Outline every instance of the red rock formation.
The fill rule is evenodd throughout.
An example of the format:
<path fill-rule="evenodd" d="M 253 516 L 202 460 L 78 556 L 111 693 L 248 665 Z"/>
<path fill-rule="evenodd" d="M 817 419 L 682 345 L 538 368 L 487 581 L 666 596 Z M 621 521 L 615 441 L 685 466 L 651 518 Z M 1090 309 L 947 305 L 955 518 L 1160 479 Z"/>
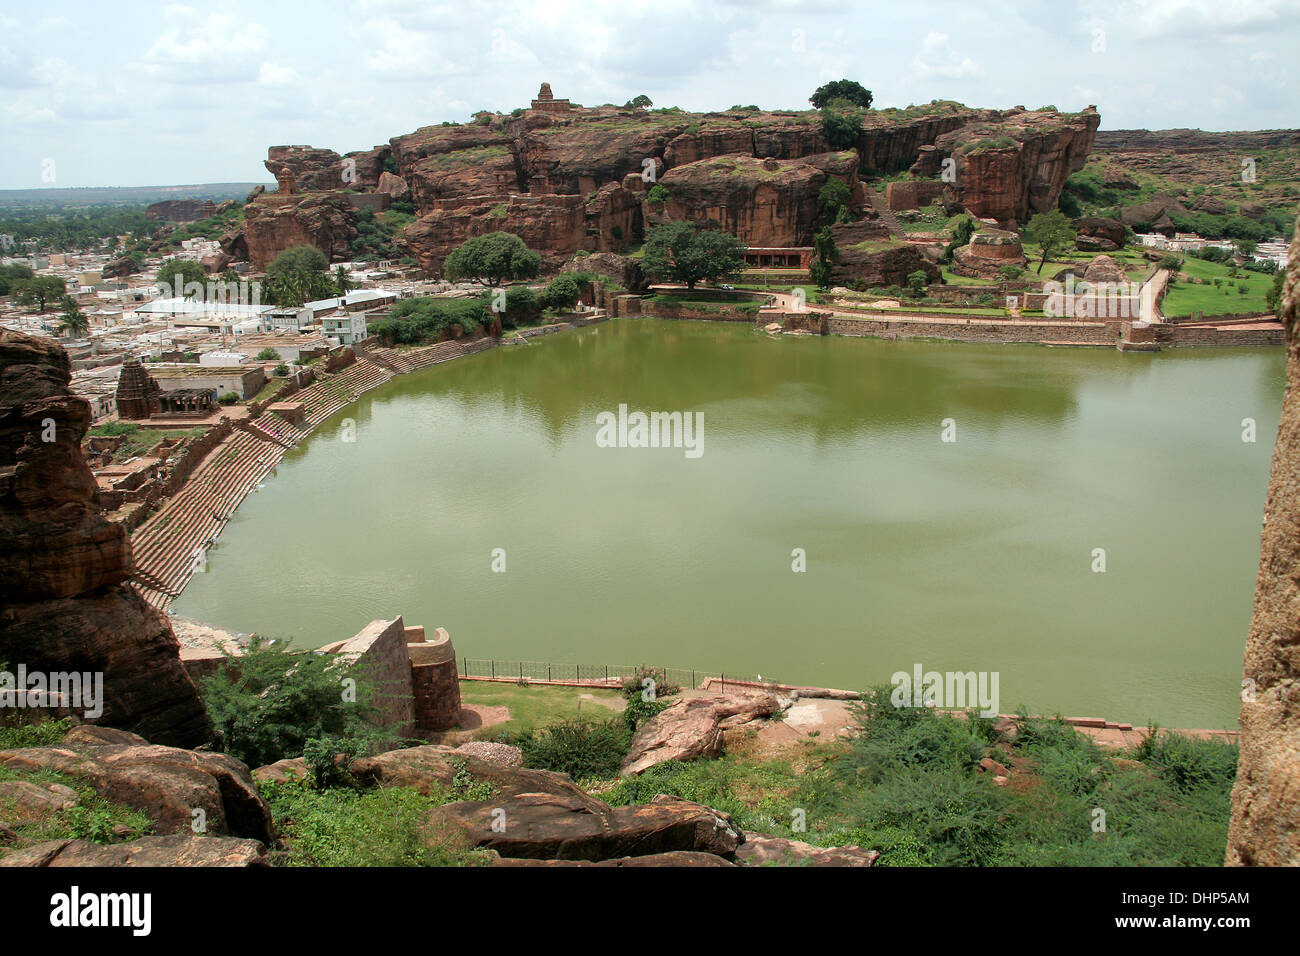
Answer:
<path fill-rule="evenodd" d="M 315 245 L 333 261 L 349 258 L 350 242 L 356 236 L 355 213 L 345 193 L 308 193 L 282 197 L 277 194 L 265 194 L 245 207 L 245 220 L 242 232 L 248 258 L 254 269 L 263 270 L 281 251 L 299 245 Z M 236 240 L 223 238 L 223 252 L 229 244 L 233 256 Z"/>
<path fill-rule="evenodd" d="M 968 245 L 957 248 L 953 253 L 952 272 L 963 276 L 988 279 L 1001 279 L 1000 270 L 1006 266 L 1026 267 L 1027 263 L 1018 234 L 999 230 L 985 229 L 973 235 Z"/>
<path fill-rule="evenodd" d="M 97 671 L 103 674 L 106 701 L 98 723 L 130 729 L 156 742 L 187 746 L 207 740 L 206 716 L 193 684 L 180 663 L 179 648 L 165 616 L 146 605 L 135 590 L 124 583 L 134 570 L 125 528 L 107 521 L 96 508 L 96 484 L 79 449 L 90 420 L 89 405 L 69 391 L 70 365 L 67 353 L 51 340 L 0 329 L 0 660 L 25 664 L 29 671 Z"/>
<path fill-rule="evenodd" d="M 189 199 L 185 200 L 167 200 L 154 203 L 146 208 L 145 215 L 148 220 L 176 222 L 190 222 L 197 221 L 210 217 L 216 209 L 210 200 Z"/>
<path fill-rule="evenodd" d="M 1227 865 L 1300 866 L 1300 270 L 1290 269 L 1287 276 L 1281 313 L 1287 329 L 1287 377 L 1266 502 L 1253 617 L 1245 650 L 1239 768 L 1231 799 L 1232 812 L 1226 857 Z M 1289 248 L 1292 261 L 1300 260 L 1299 234 Z"/>
<path fill-rule="evenodd" d="M 919 270 L 925 272 L 930 282 L 939 281 L 940 269 L 926 257 L 918 246 L 890 237 L 887 229 L 878 219 L 870 217 L 855 223 L 834 224 L 830 226 L 840 258 L 832 270 L 832 282 L 837 285 L 855 285 L 861 288 L 879 288 L 907 285 L 907 276 Z"/>

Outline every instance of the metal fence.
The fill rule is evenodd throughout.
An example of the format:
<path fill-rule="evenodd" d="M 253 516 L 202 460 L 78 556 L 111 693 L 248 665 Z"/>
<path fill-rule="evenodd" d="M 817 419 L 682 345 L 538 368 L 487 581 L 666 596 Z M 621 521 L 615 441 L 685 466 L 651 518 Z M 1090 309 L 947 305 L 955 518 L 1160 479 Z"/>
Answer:
<path fill-rule="evenodd" d="M 643 669 L 650 668 L 663 674 L 668 683 L 696 689 L 707 678 L 726 680 L 724 672 L 671 667 L 649 664 L 643 665 L 575 664 L 497 659 L 472 659 L 465 657 L 460 663 L 460 676 L 470 678 L 540 682 L 556 682 L 614 686 Z M 753 680 L 755 676 L 732 673 L 734 680 Z"/>

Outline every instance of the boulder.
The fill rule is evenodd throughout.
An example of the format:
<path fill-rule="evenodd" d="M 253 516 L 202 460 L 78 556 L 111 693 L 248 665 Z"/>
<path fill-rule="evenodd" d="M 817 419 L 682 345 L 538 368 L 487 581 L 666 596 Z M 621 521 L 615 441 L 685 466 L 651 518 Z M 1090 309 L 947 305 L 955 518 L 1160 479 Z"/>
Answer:
<path fill-rule="evenodd" d="M 122 277 L 138 273 L 140 269 L 134 259 L 127 255 L 123 255 L 107 263 L 101 270 L 102 277 L 106 279 Z"/>
<path fill-rule="evenodd" d="M 80 448 L 91 418 L 88 404 L 69 390 L 71 371 L 67 353 L 53 340 L 0 329 L 0 647 L 10 664 L 25 664 L 29 671 L 96 673 L 103 674 L 103 712 L 87 721 L 139 731 L 164 744 L 193 745 L 208 739 L 207 717 L 196 689 L 180 661 L 179 646 L 165 615 L 150 606 L 126 582 L 134 568 L 125 527 L 104 519 L 97 505 L 97 486 Z"/>
<path fill-rule="evenodd" d="M 254 780 L 259 784 L 267 782 L 278 783 L 284 783 L 307 778 L 311 772 L 304 757 L 283 759 L 274 763 L 253 769 L 251 773 Z"/>
<path fill-rule="evenodd" d="M 565 774 L 519 767 L 508 767 L 444 745 L 426 745 L 391 751 L 372 757 L 358 758 L 350 764 L 350 773 L 363 785 L 412 787 L 427 795 L 431 790 L 451 788 L 457 776 L 464 772 L 471 774 L 475 780 L 488 782 L 504 795 L 529 794 L 544 794 L 570 799 L 594 812 L 609 808 L 601 801 L 588 795 Z"/>
<path fill-rule="evenodd" d="M 266 848 L 256 840 L 214 836 L 208 837 L 188 833 L 160 836 L 150 836 L 126 843 L 103 845 L 83 840 L 54 840 L 10 852 L 0 859 L 0 867 L 63 867 L 86 868 L 115 867 L 180 867 L 201 866 L 234 867 L 267 866 Z"/>
<path fill-rule="evenodd" d="M 143 743 L 109 743 L 80 732 L 78 727 L 60 745 L 0 751 L 0 767 L 24 772 L 50 771 L 81 779 L 107 800 L 141 810 L 162 834 L 191 833 L 195 810 L 202 810 L 207 834 L 239 836 L 270 843 L 273 839 L 271 814 L 245 765 L 224 754 L 198 752 Z"/>
<path fill-rule="evenodd" d="M 751 865 L 789 865 L 823 867 L 871 867 L 879 855 L 878 851 L 865 849 L 855 846 L 824 848 L 814 846 L 805 842 L 745 831 L 745 842 L 736 850 L 736 861 Z"/>
<path fill-rule="evenodd" d="M 266 192 L 266 188 L 264 185 L 258 184 L 249 192 L 245 199 L 245 203 L 251 203 L 252 201 Z"/>
<path fill-rule="evenodd" d="M 1106 255 L 1098 255 L 1091 260 L 1085 270 L 1083 276 L 1084 280 L 1094 285 L 1102 283 L 1112 284 L 1125 283 L 1129 281 L 1124 271 L 1114 259 Z"/>
<path fill-rule="evenodd" d="M 1226 859 L 1227 865 L 1300 866 L 1300 652 L 1300 504 L 1300 326 L 1300 270 L 1291 269 L 1287 275 L 1279 314 L 1286 326 L 1287 352 L 1286 384 L 1268 488 L 1252 620 L 1245 649 L 1239 766 L 1231 798 L 1231 814 Z M 1300 262 L 1300 234 L 1290 244 L 1290 260 Z"/>
<path fill-rule="evenodd" d="M 0 804 L 8 803 L 14 806 L 20 813 L 43 813 L 60 811 L 77 805 L 79 799 L 75 791 L 61 784 L 38 784 L 22 780 L 0 781 Z"/>
<path fill-rule="evenodd" d="M 622 775 L 636 774 L 665 761 L 716 757 L 723 749 L 723 731 L 757 719 L 769 717 L 782 708 L 776 696 L 769 694 L 681 699 L 644 723 L 634 735 L 620 770 Z"/>
<path fill-rule="evenodd" d="M 1082 217 L 1074 222 L 1077 231 L 1076 247 L 1085 251 L 1115 251 L 1122 248 L 1125 243 L 1126 229 L 1124 223 L 1116 219 L 1101 217 Z"/>
<path fill-rule="evenodd" d="M 482 741 L 470 741 L 456 748 L 457 752 L 464 753 L 491 763 L 506 767 L 523 767 L 523 755 L 521 749 L 506 744 Z"/>
<path fill-rule="evenodd" d="M 390 195 L 393 199 L 404 199 L 410 195 L 410 189 L 406 182 L 400 177 L 387 171 L 382 171 L 379 177 L 376 191 Z"/>
<path fill-rule="evenodd" d="M 436 830 L 451 825 L 464 832 L 473 846 L 495 850 L 501 857 L 600 861 L 623 857 L 659 854 L 675 851 L 705 852 L 730 859 L 744 839 L 727 814 L 692 802 L 661 794 L 648 804 L 627 807 L 595 809 L 575 797 L 526 792 L 511 798 L 495 797 L 486 801 L 454 803 L 433 810 L 428 820 Z"/>

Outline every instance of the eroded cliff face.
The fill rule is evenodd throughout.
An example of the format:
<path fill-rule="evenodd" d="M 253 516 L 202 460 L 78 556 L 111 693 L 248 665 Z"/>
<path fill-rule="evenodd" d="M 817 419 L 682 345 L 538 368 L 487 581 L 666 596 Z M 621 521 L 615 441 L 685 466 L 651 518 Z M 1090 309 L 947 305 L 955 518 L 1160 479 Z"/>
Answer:
<path fill-rule="evenodd" d="M 974 214 L 1013 223 L 1055 205 L 1066 178 L 1083 164 L 1100 120 L 1094 110 L 1080 114 L 970 109 L 955 103 L 937 102 L 927 106 L 868 113 L 854 149 L 837 155 L 825 139 L 817 111 L 688 113 L 599 107 L 558 112 L 528 110 L 517 116 L 493 116 L 468 124 L 426 127 L 392 139 L 389 146 L 351 155 L 359 173 L 350 189 L 373 191 L 383 175 L 390 195 L 397 183 L 382 167 L 390 157 L 420 219 L 405 230 L 406 245 L 427 271 L 438 272 L 447 254 L 467 238 L 498 229 L 517 233 L 551 265 L 579 251 L 620 251 L 641 240 L 644 228 L 671 216 L 715 222 L 751 245 L 808 245 L 819 190 L 831 174 L 850 182 L 859 207 L 863 197 L 856 180 L 861 172 L 892 173 L 912 168 L 917 175 L 938 178 L 945 158 L 956 162 L 960 199 Z M 272 147 L 267 169 L 291 168 L 299 191 L 341 189 L 340 174 L 348 157 L 310 147 Z M 339 238 L 286 224 L 247 238 L 255 267 L 291 244 L 309 240 L 338 257 Z M 646 188 L 657 180 L 671 191 L 671 201 L 650 206 L 643 202 Z M 733 170 L 727 175 L 714 175 L 722 158 Z M 989 139 L 1003 144 L 994 150 L 980 144 Z M 769 159 L 781 164 L 776 170 L 761 167 Z"/>
<path fill-rule="evenodd" d="M 1282 314 L 1287 328 L 1287 378 L 1268 491 L 1253 616 L 1244 656 L 1244 690 L 1240 713 L 1241 747 L 1238 774 L 1231 798 L 1232 811 L 1226 859 L 1228 865 L 1300 866 L 1300 270 L 1291 269 L 1286 282 Z M 1300 261 L 1300 233 L 1291 243 L 1291 261 Z"/>
<path fill-rule="evenodd" d="M 351 240 L 357 235 L 355 212 L 345 193 L 316 192 L 283 196 L 277 193 L 260 196 L 245 206 L 245 220 L 241 233 L 221 237 L 223 250 L 240 248 L 240 243 L 254 269 L 263 270 L 282 251 L 298 245 L 313 245 L 322 250 L 331 260 L 348 259 Z"/>
<path fill-rule="evenodd" d="M 179 661 L 179 648 L 166 617 L 146 604 L 126 582 L 134 569 L 125 529 L 104 519 L 95 504 L 96 485 L 79 449 L 90 420 L 89 405 L 69 391 L 71 372 L 67 353 L 52 340 L 0 329 L 0 661 L 32 671 L 103 672 L 105 697 L 103 714 L 93 722 L 135 731 L 153 742 L 192 746 L 207 740 L 207 719 L 195 688 Z"/>

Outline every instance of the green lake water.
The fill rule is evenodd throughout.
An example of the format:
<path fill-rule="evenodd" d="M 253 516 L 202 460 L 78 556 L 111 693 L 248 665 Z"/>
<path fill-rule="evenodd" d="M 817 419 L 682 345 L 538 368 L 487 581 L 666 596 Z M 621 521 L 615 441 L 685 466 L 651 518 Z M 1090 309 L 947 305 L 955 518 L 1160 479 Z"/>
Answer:
<path fill-rule="evenodd" d="M 486 352 L 393 380 L 330 419 L 246 500 L 173 610 L 179 615 L 314 646 L 349 637 L 371 620 L 403 614 L 407 623 L 448 628 L 460 656 L 594 664 L 655 664 L 846 688 L 886 683 L 895 671 L 996 671 L 1002 708 L 1187 727 L 1236 727 L 1242 654 L 1251 612 L 1263 506 L 1286 369 L 1282 350 L 1181 350 L 1146 356 L 1109 350 L 766 336 L 746 326 L 642 319 L 615 321 Z M 622 404 L 633 410 L 703 412 L 705 450 L 597 447 L 597 415 Z M 1242 442 L 1242 419 L 1256 420 L 1258 442 Z M 795 548 L 806 551 L 806 572 L 791 571 Z M 955 423 L 956 442 L 941 442 L 943 420 Z M 505 573 L 491 570 L 497 548 L 505 550 Z M 1105 549 L 1105 573 L 1093 572 L 1096 548 Z"/>

